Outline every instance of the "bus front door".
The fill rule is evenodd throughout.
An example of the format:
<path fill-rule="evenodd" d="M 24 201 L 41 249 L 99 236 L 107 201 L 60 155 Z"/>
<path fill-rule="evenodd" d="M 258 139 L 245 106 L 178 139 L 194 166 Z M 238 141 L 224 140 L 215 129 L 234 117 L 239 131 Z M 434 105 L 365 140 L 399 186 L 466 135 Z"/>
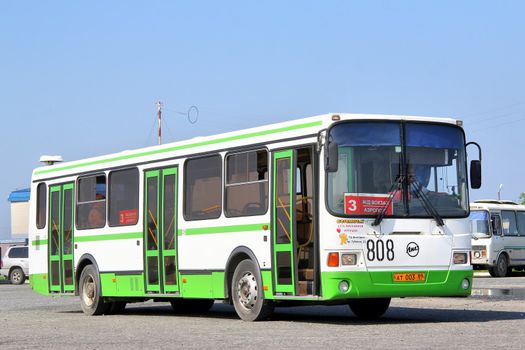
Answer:
<path fill-rule="evenodd" d="M 286 150 L 273 153 L 272 219 L 273 263 L 273 272 L 275 284 L 275 292 L 290 295 L 295 295 L 295 253 L 295 211 L 296 201 L 294 200 L 295 196 L 295 150 Z"/>
<path fill-rule="evenodd" d="M 50 186 L 49 219 L 49 234 L 48 245 L 49 249 L 48 254 L 49 258 L 48 269 L 49 291 L 55 293 L 63 293 L 74 292 L 75 288 L 74 284 L 73 251 L 73 240 L 74 228 L 73 224 L 74 210 L 74 183 L 69 183 L 61 185 Z"/>
<path fill-rule="evenodd" d="M 177 216 L 177 195 L 178 175 L 177 168 L 149 170 L 145 175 L 145 186 L 144 241 L 144 270 L 146 293 L 174 293 L 179 291 L 177 272 Z"/>

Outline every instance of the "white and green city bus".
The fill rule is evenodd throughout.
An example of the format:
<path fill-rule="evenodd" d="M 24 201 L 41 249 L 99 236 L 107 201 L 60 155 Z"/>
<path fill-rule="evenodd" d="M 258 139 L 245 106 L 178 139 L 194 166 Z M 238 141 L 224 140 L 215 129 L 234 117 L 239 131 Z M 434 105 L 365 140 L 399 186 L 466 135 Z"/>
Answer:
<path fill-rule="evenodd" d="M 170 302 L 176 312 L 207 311 L 216 299 L 231 303 L 242 320 L 258 320 L 267 317 L 275 306 L 306 304 L 348 304 L 357 317 L 377 318 L 387 310 L 392 297 L 429 296 L 467 296 L 471 293 L 472 271 L 469 255 L 471 249 L 465 136 L 460 122 L 454 119 L 352 114 L 329 114 L 282 123 L 37 168 L 32 175 L 30 214 L 30 251 L 31 287 L 37 292 L 48 295 L 79 295 L 82 309 L 88 315 L 119 312 L 127 303 L 148 300 Z M 474 160 L 471 165 L 471 188 L 480 186 L 480 161 Z"/>

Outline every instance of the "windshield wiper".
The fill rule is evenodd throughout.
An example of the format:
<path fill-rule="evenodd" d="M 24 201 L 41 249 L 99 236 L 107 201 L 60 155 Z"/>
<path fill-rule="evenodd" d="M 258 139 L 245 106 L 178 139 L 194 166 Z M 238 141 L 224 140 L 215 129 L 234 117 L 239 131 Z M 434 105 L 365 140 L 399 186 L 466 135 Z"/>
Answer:
<path fill-rule="evenodd" d="M 444 222 L 434 206 L 429 199 L 422 189 L 422 186 L 415 176 L 411 175 L 409 178 L 409 184 L 412 185 L 422 204 L 427 213 L 431 215 L 435 220 L 438 226 L 444 226 Z"/>
<path fill-rule="evenodd" d="M 381 222 L 386 214 L 387 211 L 395 195 L 400 189 L 402 183 L 405 177 L 404 175 L 398 175 L 396 181 L 392 184 L 390 189 L 389 192 L 390 193 L 388 198 L 384 206 L 382 206 L 372 225 L 374 226 L 378 226 Z"/>

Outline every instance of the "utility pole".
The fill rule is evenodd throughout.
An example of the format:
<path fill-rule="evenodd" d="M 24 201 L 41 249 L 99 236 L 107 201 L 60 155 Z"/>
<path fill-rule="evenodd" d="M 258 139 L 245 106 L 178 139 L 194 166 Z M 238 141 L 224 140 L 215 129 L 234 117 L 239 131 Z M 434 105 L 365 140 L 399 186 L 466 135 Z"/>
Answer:
<path fill-rule="evenodd" d="M 161 112 L 162 114 L 161 107 L 162 109 L 162 104 L 159 100 L 156 104 L 157 108 L 158 124 L 158 145 L 161 145 Z"/>

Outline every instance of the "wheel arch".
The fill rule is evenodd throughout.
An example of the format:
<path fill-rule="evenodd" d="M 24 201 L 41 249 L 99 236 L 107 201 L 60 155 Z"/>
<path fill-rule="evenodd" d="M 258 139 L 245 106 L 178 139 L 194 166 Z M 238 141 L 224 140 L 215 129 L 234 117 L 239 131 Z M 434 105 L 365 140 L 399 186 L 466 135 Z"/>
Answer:
<path fill-rule="evenodd" d="M 511 262 L 510 258 L 510 254 L 504 249 L 502 249 L 498 254 L 496 258 L 496 264 L 495 262 L 494 266 L 497 266 L 497 262 L 498 262 L 500 256 L 504 255 L 505 256 L 507 260 L 508 265 L 509 267 Z"/>
<path fill-rule="evenodd" d="M 99 281 L 98 285 L 100 286 L 100 271 L 98 267 L 98 265 L 95 258 L 90 254 L 85 253 L 81 256 L 78 262 L 77 266 L 75 270 L 75 295 L 79 295 L 79 283 L 81 274 L 84 268 L 89 265 L 93 265 L 96 270 Z"/>
<path fill-rule="evenodd" d="M 231 299 L 230 292 L 230 288 L 232 281 L 234 272 L 238 264 L 242 261 L 246 259 L 250 259 L 255 263 L 260 275 L 260 266 L 258 260 L 255 255 L 251 249 L 245 246 L 239 246 L 233 250 L 228 258 L 225 269 L 224 282 L 224 294 L 226 299 Z M 262 279 L 262 276 L 259 277 Z"/>

